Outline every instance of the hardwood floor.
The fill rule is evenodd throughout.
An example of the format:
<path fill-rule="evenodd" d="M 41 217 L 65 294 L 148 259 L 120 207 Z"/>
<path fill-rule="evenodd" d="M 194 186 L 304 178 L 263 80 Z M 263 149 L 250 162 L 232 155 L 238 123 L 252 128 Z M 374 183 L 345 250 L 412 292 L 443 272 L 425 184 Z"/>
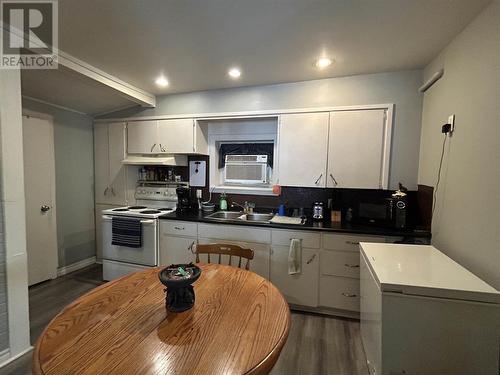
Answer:
<path fill-rule="evenodd" d="M 279 359 L 270 375 L 367 375 L 368 371 L 359 331 L 359 322 L 354 320 L 322 316 L 320 315 L 292 312 L 292 322 L 289 336 Z M 31 341 L 34 343 L 44 328 L 59 311 L 73 300 L 102 283 L 102 269 L 100 265 L 95 265 L 48 282 L 42 283 L 29 289 Z M 31 352 L 0 370 L 0 375 L 31 375 Z"/>

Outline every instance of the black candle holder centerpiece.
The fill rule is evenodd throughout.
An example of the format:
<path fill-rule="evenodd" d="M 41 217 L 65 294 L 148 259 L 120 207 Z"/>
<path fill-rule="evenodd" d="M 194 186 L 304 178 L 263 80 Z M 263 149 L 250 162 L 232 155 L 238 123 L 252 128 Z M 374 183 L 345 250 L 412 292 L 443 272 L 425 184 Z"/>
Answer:
<path fill-rule="evenodd" d="M 192 263 L 187 264 L 173 264 L 160 271 L 158 275 L 162 284 L 166 286 L 165 293 L 166 291 L 166 309 L 171 312 L 183 312 L 193 307 L 195 302 L 195 296 L 194 289 L 192 285 L 201 275 L 201 269 Z"/>

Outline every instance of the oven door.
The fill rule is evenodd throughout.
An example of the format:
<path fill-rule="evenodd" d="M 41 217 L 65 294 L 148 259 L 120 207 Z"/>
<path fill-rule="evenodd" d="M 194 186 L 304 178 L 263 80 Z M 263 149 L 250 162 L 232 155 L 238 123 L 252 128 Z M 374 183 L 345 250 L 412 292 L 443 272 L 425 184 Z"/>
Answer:
<path fill-rule="evenodd" d="M 103 226 L 102 230 L 103 236 L 103 258 L 107 260 L 111 260 L 149 266 L 156 266 L 158 257 L 158 220 L 154 219 L 141 219 L 142 229 L 142 247 L 138 248 L 134 248 L 122 246 L 117 246 L 112 244 L 112 216 L 107 215 L 103 215 L 102 220 Z"/>

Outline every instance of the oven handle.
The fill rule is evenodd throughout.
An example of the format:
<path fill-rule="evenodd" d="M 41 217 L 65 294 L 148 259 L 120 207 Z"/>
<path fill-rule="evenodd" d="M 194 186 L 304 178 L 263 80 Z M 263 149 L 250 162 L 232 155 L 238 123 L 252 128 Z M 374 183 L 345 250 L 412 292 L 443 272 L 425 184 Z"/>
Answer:
<path fill-rule="evenodd" d="M 156 220 L 151 220 L 152 219 L 148 220 L 141 220 L 140 222 L 143 224 L 155 224 L 156 222 Z M 103 215 L 102 218 L 103 221 L 111 221 L 112 219 L 112 217 L 108 215 Z"/>

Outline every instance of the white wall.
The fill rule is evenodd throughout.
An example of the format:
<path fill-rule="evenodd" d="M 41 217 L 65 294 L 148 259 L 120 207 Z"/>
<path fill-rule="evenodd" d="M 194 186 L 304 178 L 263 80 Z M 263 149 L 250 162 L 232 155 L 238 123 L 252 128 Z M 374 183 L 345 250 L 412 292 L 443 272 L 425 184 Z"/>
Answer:
<path fill-rule="evenodd" d="M 396 188 L 399 180 L 412 189 L 416 187 L 418 168 L 418 161 L 421 121 L 422 95 L 416 91 L 422 82 L 421 70 L 416 70 L 344 77 L 274 85 L 247 87 L 162 96 L 157 98 L 157 107 L 153 109 L 138 109 L 120 112 L 105 116 L 111 118 L 135 116 L 170 115 L 178 114 L 226 112 L 314 107 L 395 103 L 395 117 L 393 133 L 390 175 L 390 188 Z"/>
<path fill-rule="evenodd" d="M 500 290 L 500 196 L 498 190 L 500 185 L 500 0 L 491 3 L 465 30 L 455 38 L 424 71 L 427 78 L 442 66 L 445 70 L 444 77 L 425 93 L 423 107 L 419 176 L 419 183 L 435 187 L 442 143 L 441 125 L 447 122 L 448 115 L 456 114 L 456 130 L 446 146 L 442 175 L 437 197 L 436 209 L 432 225 L 433 244 L 495 287 Z"/>
<path fill-rule="evenodd" d="M 54 136 L 56 179 L 57 223 L 59 268 L 96 255 L 95 244 L 94 201 L 93 133 L 93 121 L 90 117 L 29 100 L 23 98 L 23 108 L 52 115 L 54 120 Z"/>
<path fill-rule="evenodd" d="M 2 356 L 2 360 L 19 355 L 30 348 L 28 300 L 27 257 L 26 244 L 25 205 L 23 161 L 23 151 L 20 72 L 15 70 L 6 70 L 0 69 L 0 143 L 1 155 L 0 159 L 1 189 L 1 203 L 3 211 L 3 230 L 0 239 L 4 243 L 6 256 L 7 303 L 9 344 L 9 352 L 7 356 Z"/>

